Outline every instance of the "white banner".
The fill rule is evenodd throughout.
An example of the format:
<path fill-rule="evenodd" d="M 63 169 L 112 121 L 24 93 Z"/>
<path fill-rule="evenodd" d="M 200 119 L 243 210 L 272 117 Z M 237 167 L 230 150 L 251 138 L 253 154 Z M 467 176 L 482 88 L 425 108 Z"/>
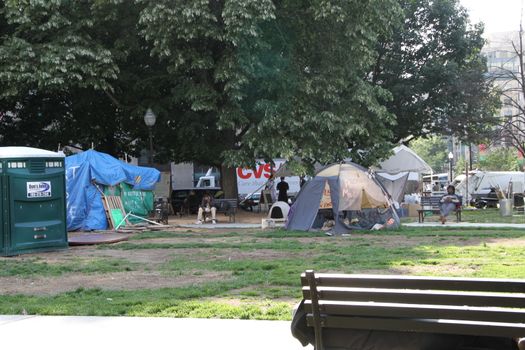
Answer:
<path fill-rule="evenodd" d="M 255 169 L 245 168 L 236 168 L 237 175 L 238 193 L 244 195 L 250 194 L 255 191 L 264 189 L 263 187 L 270 177 L 272 170 L 271 164 L 260 161 Z M 286 177 L 285 181 L 289 184 L 289 194 L 299 192 L 300 187 L 299 184 L 299 176 L 293 176 L 291 177 Z M 273 170 L 274 174 L 284 162 L 283 158 L 278 160 L 274 160 L 275 164 Z M 273 181 L 275 186 L 280 182 L 279 177 Z"/>

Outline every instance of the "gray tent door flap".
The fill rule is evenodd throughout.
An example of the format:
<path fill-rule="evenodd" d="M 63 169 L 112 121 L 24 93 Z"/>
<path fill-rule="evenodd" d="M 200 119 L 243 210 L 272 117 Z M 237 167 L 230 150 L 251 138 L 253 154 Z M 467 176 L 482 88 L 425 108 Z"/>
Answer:
<path fill-rule="evenodd" d="M 310 230 L 316 217 L 319 207 L 324 189 L 326 178 L 322 178 L 320 179 L 313 179 L 305 184 L 301 190 L 300 194 L 293 205 L 288 218 L 287 229 L 292 230 L 297 230 L 306 231 Z"/>
<path fill-rule="evenodd" d="M 335 179 L 329 180 L 330 191 L 332 203 L 332 207 L 335 225 L 332 231 L 337 234 L 341 234 L 348 233 L 350 230 L 341 222 L 341 218 L 339 216 L 339 191 L 340 187 L 339 182 L 339 178 Z"/>

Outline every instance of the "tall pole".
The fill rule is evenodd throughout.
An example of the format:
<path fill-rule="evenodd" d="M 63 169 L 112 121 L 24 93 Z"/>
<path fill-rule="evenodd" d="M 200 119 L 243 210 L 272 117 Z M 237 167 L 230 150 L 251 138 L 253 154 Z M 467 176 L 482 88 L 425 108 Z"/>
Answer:
<path fill-rule="evenodd" d="M 471 164 L 470 143 L 469 146 L 466 150 L 465 168 L 465 172 L 466 178 L 465 177 L 466 187 L 464 203 L 467 207 L 468 206 L 470 202 L 469 201 L 469 164 Z"/>
<path fill-rule="evenodd" d="M 452 159 L 449 159 L 449 184 L 452 183 Z"/>
<path fill-rule="evenodd" d="M 448 156 L 449 164 L 449 184 L 451 184 L 453 180 L 452 177 L 452 164 L 454 156 L 452 152 L 449 152 Z"/>
<path fill-rule="evenodd" d="M 148 128 L 149 132 L 149 165 L 152 166 L 153 164 L 153 142 L 152 127 L 150 127 Z"/>
<path fill-rule="evenodd" d="M 156 120 L 156 116 L 151 109 L 152 108 L 148 108 L 144 116 L 144 121 L 147 127 L 148 127 L 149 139 L 149 151 L 148 160 L 149 166 L 153 166 L 153 138 L 152 129 L 155 124 Z"/>

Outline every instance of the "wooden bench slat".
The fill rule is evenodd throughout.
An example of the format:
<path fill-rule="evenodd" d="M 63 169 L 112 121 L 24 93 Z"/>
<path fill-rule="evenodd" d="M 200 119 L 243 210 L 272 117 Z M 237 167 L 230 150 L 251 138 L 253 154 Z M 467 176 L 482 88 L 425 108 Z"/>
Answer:
<path fill-rule="evenodd" d="M 440 210 L 441 200 L 442 196 L 434 196 L 426 197 L 424 196 L 420 198 L 420 205 L 423 207 L 420 209 L 418 209 L 418 222 L 424 222 L 424 212 L 432 212 L 432 214 L 439 214 Z M 456 216 L 456 221 L 459 222 L 461 221 L 461 215 L 462 209 L 460 205 L 454 212 Z"/>
<path fill-rule="evenodd" d="M 320 312 L 329 316 L 336 315 L 350 315 L 358 317 L 411 318 L 442 319 L 513 323 L 525 323 L 525 310 L 521 309 L 488 308 L 463 306 L 423 305 L 409 304 L 366 302 L 341 302 L 319 301 Z M 305 304 L 305 310 L 310 313 L 312 312 L 312 305 L 308 300 Z"/>
<path fill-rule="evenodd" d="M 355 275 L 333 274 L 315 274 L 317 286 L 347 287 L 366 288 L 410 289 L 429 290 L 446 290 L 492 292 L 506 292 L 525 293 L 525 280 L 497 279 L 446 278 L 440 277 L 426 277 L 375 275 Z M 301 277 L 303 286 L 309 285 L 307 284 L 303 273 Z"/>
<path fill-rule="evenodd" d="M 434 291 L 425 291 L 394 289 L 345 288 L 329 287 L 319 287 L 318 292 L 319 298 L 325 300 L 352 301 L 368 301 L 402 303 L 404 302 L 422 304 L 460 305 L 498 307 L 525 308 L 525 294 L 495 293 L 469 292 L 458 292 L 448 291 L 444 292 Z M 310 299 L 310 291 L 309 287 L 303 287 L 303 299 Z"/>
<path fill-rule="evenodd" d="M 371 317 L 349 317 L 336 316 L 327 318 L 322 317 L 322 328 L 342 328 L 366 330 L 382 330 L 389 331 L 420 332 L 470 335 L 477 336 L 481 335 L 485 336 L 506 337 L 518 338 L 525 336 L 525 325 L 521 324 L 486 322 L 462 321 L 454 321 L 443 319 L 438 320 L 426 319 L 402 319 Z M 308 326 L 313 326 L 312 321 L 312 317 L 308 314 L 307 319 Z"/>
<path fill-rule="evenodd" d="M 301 275 L 302 291 L 304 299 L 302 306 L 302 317 L 306 316 L 306 324 L 315 330 L 315 349 L 323 350 L 323 328 L 332 328 L 435 333 L 475 336 L 487 336 L 517 338 L 525 337 L 525 280 L 510 279 L 429 277 L 421 276 L 318 274 L 310 270 Z"/>

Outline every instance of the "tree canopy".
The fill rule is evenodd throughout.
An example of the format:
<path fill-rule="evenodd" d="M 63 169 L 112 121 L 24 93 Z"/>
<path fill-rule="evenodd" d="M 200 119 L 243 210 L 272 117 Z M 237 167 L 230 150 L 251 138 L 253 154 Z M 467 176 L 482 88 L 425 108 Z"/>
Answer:
<path fill-rule="evenodd" d="M 373 79 L 377 84 L 390 92 L 393 97 L 387 105 L 390 112 L 396 115 L 397 124 L 394 130 L 394 140 L 400 140 L 435 134 L 454 136 L 463 141 L 477 142 L 487 136 L 498 120 L 495 116 L 499 103 L 499 97 L 492 87 L 492 81 L 487 79 L 487 65 L 481 53 L 484 42 L 482 36 L 483 28 L 481 24 L 471 25 L 466 10 L 455 0 L 398 0 L 404 14 L 404 20 L 391 37 L 381 41 L 378 46 L 377 60 L 373 73 Z"/>
<path fill-rule="evenodd" d="M 420 138 L 413 140 L 410 144 L 411 149 L 430 165 L 434 172 L 441 172 L 446 170 L 446 165 L 448 162 L 448 145 L 447 141 L 442 138 L 437 136 L 426 138 Z"/>
<path fill-rule="evenodd" d="M 349 156 L 364 166 L 386 156 L 393 143 L 409 135 L 415 136 L 432 132 L 443 132 L 470 136 L 479 134 L 478 125 L 489 125 L 488 112 L 492 107 L 491 92 L 483 77 L 485 70 L 479 51 L 483 43 L 480 27 L 469 28 L 467 16 L 455 0 L 319 0 L 138 0 L 132 1 L 0 0 L 0 108 L 2 144 L 27 144 L 49 148 L 72 143 L 85 147 L 93 143 L 99 149 L 117 155 L 123 152 L 137 153 L 144 146 L 147 133 L 141 117 L 149 106 L 159 116 L 153 132 L 157 160 L 192 161 L 213 165 L 250 165 L 258 158 L 272 159 L 277 157 L 300 159 L 308 164 L 337 161 Z"/>

